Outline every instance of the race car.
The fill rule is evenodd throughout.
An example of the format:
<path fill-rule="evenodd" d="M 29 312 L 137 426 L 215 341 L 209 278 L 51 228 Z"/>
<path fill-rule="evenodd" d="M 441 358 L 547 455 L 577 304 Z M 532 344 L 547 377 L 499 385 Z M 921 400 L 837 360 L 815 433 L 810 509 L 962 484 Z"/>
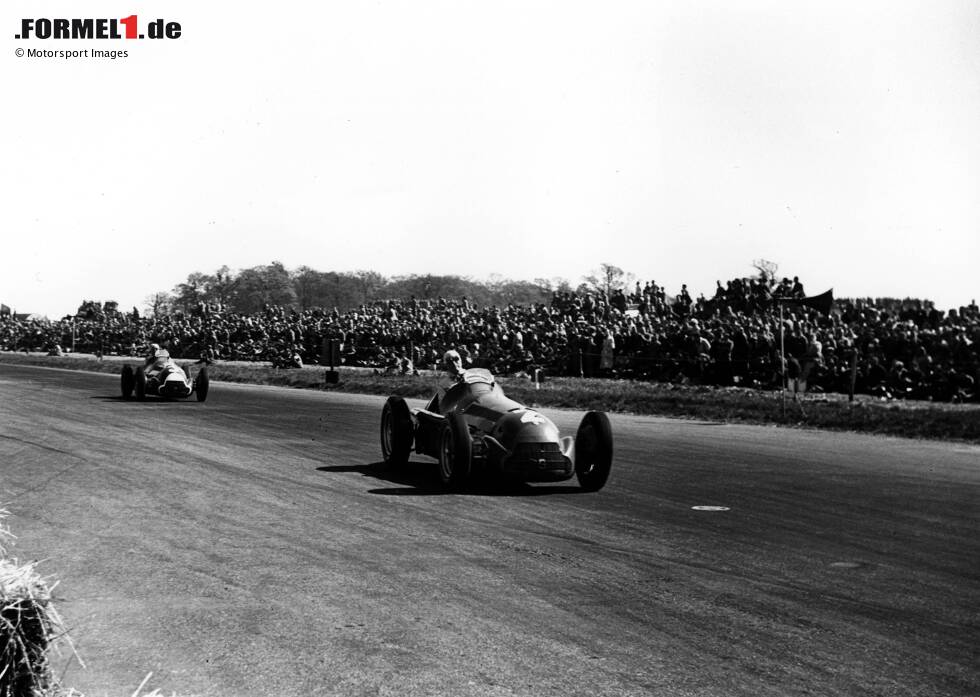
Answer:
<path fill-rule="evenodd" d="M 186 398 L 193 392 L 198 402 L 205 402 L 209 388 L 209 379 L 206 367 L 202 367 L 196 376 L 192 379 L 188 368 L 181 368 L 170 356 L 168 351 L 162 349 L 154 352 L 152 359 L 134 369 L 130 364 L 123 366 L 121 376 L 121 388 L 123 398 L 128 399 L 135 393 L 136 400 L 143 400 L 148 395 L 154 395 L 168 399 Z"/>
<path fill-rule="evenodd" d="M 587 491 L 598 491 L 606 484 L 612 464 L 613 442 L 609 419 L 603 411 L 589 411 L 582 418 L 575 437 L 561 437 L 554 423 L 540 413 L 506 397 L 491 373 L 482 369 L 471 369 L 463 372 L 460 380 L 446 391 L 440 391 L 422 409 L 411 409 L 401 396 L 390 396 L 383 407 L 381 419 L 381 448 L 385 466 L 400 466 L 406 463 L 412 451 L 438 459 L 441 482 L 453 489 L 465 484 L 476 471 L 483 470 L 526 482 L 555 482 L 577 477 L 580 486 Z"/>

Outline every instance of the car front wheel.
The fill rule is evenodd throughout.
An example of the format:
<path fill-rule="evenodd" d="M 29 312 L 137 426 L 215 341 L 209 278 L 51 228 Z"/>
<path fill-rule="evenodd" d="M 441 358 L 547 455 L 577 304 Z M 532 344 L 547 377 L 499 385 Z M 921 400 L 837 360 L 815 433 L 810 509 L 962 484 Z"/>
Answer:
<path fill-rule="evenodd" d="M 408 406 L 401 396 L 390 396 L 383 407 L 381 422 L 381 444 L 383 460 L 386 465 L 401 466 L 406 464 L 409 458 L 414 438 L 412 417 Z"/>
<path fill-rule="evenodd" d="M 135 378 L 133 369 L 129 364 L 122 367 L 121 380 L 121 388 L 122 396 L 125 400 L 131 398 L 135 387 Z"/>
<path fill-rule="evenodd" d="M 468 479 L 470 474 L 472 462 L 472 438 L 461 414 L 449 414 L 443 427 L 440 440 L 439 459 L 440 477 L 443 483 L 451 488 L 460 488 Z"/>
<path fill-rule="evenodd" d="M 585 414 L 577 431 L 575 443 L 575 470 L 580 486 L 587 491 L 599 491 L 606 483 L 610 474 L 613 452 L 613 442 L 610 423 L 605 412 L 591 411 Z"/>
<path fill-rule="evenodd" d="M 207 398 L 209 387 L 209 378 L 206 366 L 201 368 L 198 374 L 194 380 L 194 386 L 197 402 L 204 402 Z"/>
<path fill-rule="evenodd" d="M 145 399 L 146 395 L 146 389 L 147 381 L 144 369 L 142 366 L 136 367 L 134 378 L 134 386 L 136 399 L 141 401 Z"/>

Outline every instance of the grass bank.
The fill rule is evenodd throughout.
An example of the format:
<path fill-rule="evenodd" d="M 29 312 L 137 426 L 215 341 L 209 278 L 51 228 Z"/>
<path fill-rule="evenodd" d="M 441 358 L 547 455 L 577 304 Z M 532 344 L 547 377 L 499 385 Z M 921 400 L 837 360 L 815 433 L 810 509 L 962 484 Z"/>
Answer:
<path fill-rule="evenodd" d="M 529 380 L 518 378 L 499 378 L 506 394 L 519 401 L 539 406 L 666 416 L 714 421 L 780 425 L 884 434 L 914 438 L 952 440 L 980 443 L 980 405 L 957 405 L 926 402 L 882 401 L 859 395 L 852 404 L 844 395 L 822 395 L 808 397 L 799 405 L 787 396 L 785 404 L 779 393 L 737 388 L 718 388 L 600 379 L 550 378 L 537 389 Z M 283 370 L 261 363 L 221 362 L 208 366 L 212 380 L 343 392 L 427 398 L 445 381 L 438 375 L 400 376 L 375 375 L 371 370 L 340 369 L 338 384 L 326 384 L 322 367 Z M 124 362 L 135 364 L 140 360 L 109 357 L 101 360 L 85 355 L 57 357 L 9 352 L 0 354 L 0 363 L 37 365 L 118 374 Z"/>

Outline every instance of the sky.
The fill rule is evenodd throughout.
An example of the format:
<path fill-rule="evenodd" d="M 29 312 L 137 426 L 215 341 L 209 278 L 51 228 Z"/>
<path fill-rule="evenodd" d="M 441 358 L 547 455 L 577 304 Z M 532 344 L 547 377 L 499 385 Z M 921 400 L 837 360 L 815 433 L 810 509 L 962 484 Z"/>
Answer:
<path fill-rule="evenodd" d="M 62 317 L 88 298 L 144 308 L 151 293 L 171 290 L 191 273 L 281 263 L 327 271 L 374 270 L 388 277 L 430 273 L 529 280 L 563 278 L 575 285 L 605 262 L 676 292 L 682 284 L 710 296 L 717 281 L 752 275 L 758 258 L 775 262 L 780 276 L 799 276 L 811 295 L 833 288 L 836 297 L 921 297 L 947 310 L 980 297 L 980 4 L 973 0 L 772 2 L 399 1 L 297 3 L 6 1 L 0 10 L 4 98 L 0 112 L 0 302 L 20 311 Z M 16 39 L 24 18 L 124 18 L 136 13 L 140 32 L 155 18 L 181 23 L 179 39 Z M 17 50 L 90 51 L 79 58 L 19 56 Z M 126 57 L 94 57 L 93 51 L 126 51 Z"/>

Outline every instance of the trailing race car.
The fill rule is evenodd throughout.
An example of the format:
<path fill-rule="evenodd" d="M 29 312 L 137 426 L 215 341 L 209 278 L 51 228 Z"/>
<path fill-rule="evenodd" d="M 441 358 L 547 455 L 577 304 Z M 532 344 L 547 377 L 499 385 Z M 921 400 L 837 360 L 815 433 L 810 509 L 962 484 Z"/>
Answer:
<path fill-rule="evenodd" d="M 423 409 L 410 409 L 402 397 L 392 396 L 386 401 L 381 417 L 381 446 L 385 465 L 398 466 L 406 463 L 412 450 L 438 459 L 441 479 L 448 486 L 457 487 L 465 483 L 473 472 L 484 469 L 527 482 L 564 481 L 575 475 L 583 489 L 596 492 L 605 485 L 611 470 L 613 446 L 610 424 L 605 412 L 588 411 L 580 423 L 575 437 L 561 437 L 555 424 L 543 415 L 506 397 L 488 370 L 471 369 L 463 372 L 461 380 L 444 392 L 435 395 Z"/>
<path fill-rule="evenodd" d="M 155 395 L 167 399 L 185 398 L 194 393 L 198 402 L 206 401 L 209 388 L 209 379 L 206 367 L 202 367 L 192 380 L 189 369 L 180 367 L 170 356 L 166 350 L 158 350 L 154 353 L 152 361 L 135 368 L 127 364 L 123 367 L 121 377 L 122 396 L 127 399 L 135 393 L 136 399 L 143 400 L 148 395 Z"/>

